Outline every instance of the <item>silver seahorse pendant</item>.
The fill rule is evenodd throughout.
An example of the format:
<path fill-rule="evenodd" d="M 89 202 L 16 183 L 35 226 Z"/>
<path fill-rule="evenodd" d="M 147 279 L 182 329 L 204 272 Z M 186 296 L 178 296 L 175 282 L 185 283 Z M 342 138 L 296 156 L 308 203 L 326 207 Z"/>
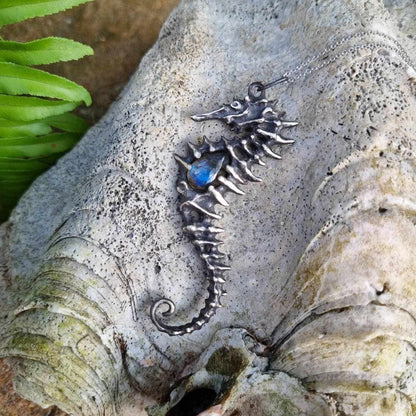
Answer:
<path fill-rule="evenodd" d="M 261 157 L 266 156 L 281 160 L 281 155 L 275 153 L 274 146 L 292 144 L 294 140 L 281 137 L 281 130 L 296 126 L 297 122 L 283 120 L 285 113 L 273 111 L 277 100 L 266 100 L 264 84 L 257 82 L 250 84 L 247 96 L 243 99 L 236 99 L 230 105 L 226 104 L 216 110 L 207 113 L 192 116 L 192 120 L 199 121 L 214 119 L 220 120 L 229 125 L 235 136 L 229 140 L 223 137 L 218 141 L 213 142 L 204 137 L 203 143 L 199 145 L 188 143 L 190 150 L 187 157 L 174 156 L 181 166 L 178 188 L 182 201 L 180 206 L 185 224 L 184 231 L 188 233 L 200 256 L 204 260 L 208 273 L 208 296 L 198 316 L 185 325 L 171 326 L 162 322 L 158 316 L 158 310 L 163 305 L 168 306 L 168 310 L 160 314 L 165 317 L 172 315 L 176 309 L 172 300 L 160 299 L 151 306 L 151 319 L 158 329 L 170 335 L 184 335 L 200 329 L 207 323 L 221 305 L 220 300 L 226 293 L 223 287 L 225 281 L 223 273 L 231 268 L 222 262 L 226 256 L 218 247 L 222 243 L 216 236 L 225 230 L 213 224 L 222 217 L 215 212 L 215 206 L 219 204 L 225 206 L 229 205 L 225 198 L 228 192 L 245 195 L 241 187 L 248 181 L 259 182 L 263 181 L 250 170 L 254 164 L 265 165 Z"/>

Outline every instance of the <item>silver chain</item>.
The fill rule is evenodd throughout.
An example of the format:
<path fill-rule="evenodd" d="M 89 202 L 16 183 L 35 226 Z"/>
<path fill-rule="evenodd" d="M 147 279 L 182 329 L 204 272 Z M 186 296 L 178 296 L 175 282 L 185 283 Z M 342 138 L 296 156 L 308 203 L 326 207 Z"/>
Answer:
<path fill-rule="evenodd" d="M 292 83 L 297 80 L 323 68 L 328 65 L 349 54 L 352 52 L 364 49 L 371 50 L 375 50 L 379 48 L 384 48 L 394 52 L 410 67 L 414 69 L 416 68 L 410 57 L 400 43 L 393 37 L 382 32 L 367 30 L 344 36 L 344 37 L 329 45 L 318 53 L 312 56 L 294 68 L 284 73 L 282 77 L 263 86 L 262 89 L 266 89 L 281 83 Z M 323 62 L 315 66 L 311 66 L 312 63 L 324 57 L 345 43 L 353 39 L 358 39 L 366 36 L 375 36 L 380 37 L 395 45 L 394 46 L 380 42 L 364 43 L 352 46 L 329 58 L 325 58 Z"/>

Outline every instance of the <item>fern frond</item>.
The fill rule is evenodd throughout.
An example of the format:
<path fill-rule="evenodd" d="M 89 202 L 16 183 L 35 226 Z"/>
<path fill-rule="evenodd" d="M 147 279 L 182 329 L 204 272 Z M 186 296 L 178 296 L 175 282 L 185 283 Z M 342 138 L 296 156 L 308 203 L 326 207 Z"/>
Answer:
<path fill-rule="evenodd" d="M 0 119 L 0 140 L 3 138 L 43 135 L 51 132 L 51 125 L 43 121 L 41 122 L 34 122 L 16 121 L 4 119 Z"/>
<path fill-rule="evenodd" d="M 32 68 L 12 63 L 0 62 L 0 94 L 19 95 L 29 95 L 59 99 L 67 101 L 79 102 L 84 101 L 86 105 L 90 106 L 92 101 L 90 95 L 86 89 L 79 85 L 62 77 L 48 73 L 42 70 Z"/>
<path fill-rule="evenodd" d="M 20 197 L 38 175 L 45 171 L 76 144 L 89 126 L 82 118 L 68 112 L 73 110 L 84 102 L 88 107 L 91 103 L 91 96 L 85 88 L 65 78 L 31 67 L 35 65 L 41 65 L 76 59 L 94 53 L 90 47 L 68 39 L 54 37 L 50 37 L 25 43 L 0 40 L 0 222 L 5 220 Z M 14 23 L 30 18 L 55 13 L 92 0 L 0 0 L 0 28 L 7 24 Z"/>
<path fill-rule="evenodd" d="M 0 140 L 0 152 L 3 157 L 12 158 L 37 158 L 46 156 L 52 154 L 65 152 L 72 148 L 80 138 L 79 134 L 65 132 L 67 133 L 54 133 L 34 138 L 35 137 L 28 137 L 4 139 Z"/>
<path fill-rule="evenodd" d="M 12 120 L 21 121 L 28 121 L 37 120 L 71 111 L 80 105 L 80 102 L 55 101 L 34 97 L 26 97 L 16 96 L 0 95 L 0 117 Z"/>
<path fill-rule="evenodd" d="M 0 3 L 0 28 L 5 25 L 19 22 L 30 18 L 43 16 L 53 14 L 73 7 L 93 0 L 2 0 Z"/>
<path fill-rule="evenodd" d="M 89 127 L 87 122 L 83 119 L 71 113 L 65 113 L 60 115 L 49 117 L 41 121 L 47 123 L 53 127 L 67 132 L 76 133 L 85 133 Z"/>
<path fill-rule="evenodd" d="M 58 154 L 53 154 L 55 155 L 45 157 L 33 158 L 32 159 L 26 158 L 14 158 L 0 157 L 0 177 L 4 178 L 6 174 L 23 173 L 30 177 L 32 173 L 36 175 L 44 171 L 53 165 L 53 163 L 61 156 Z"/>
<path fill-rule="evenodd" d="M 93 51 L 91 47 L 69 39 L 56 37 L 50 37 L 28 42 L 0 41 L 0 62 L 11 62 L 16 64 L 32 66 L 33 65 L 41 65 L 54 63 L 64 61 L 76 60 L 88 55 L 92 55 Z"/>

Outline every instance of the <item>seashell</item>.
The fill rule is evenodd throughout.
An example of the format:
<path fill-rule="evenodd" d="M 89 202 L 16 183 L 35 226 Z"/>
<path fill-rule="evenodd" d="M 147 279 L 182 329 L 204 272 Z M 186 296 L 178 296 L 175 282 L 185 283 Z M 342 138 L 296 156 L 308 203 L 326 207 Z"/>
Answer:
<path fill-rule="evenodd" d="M 415 5 L 403 2 L 303 2 L 279 1 L 225 2 L 183 1 L 166 22 L 156 45 L 148 53 L 117 103 L 68 155 L 32 185 L 0 232 L 0 357 L 5 357 L 16 371 L 15 385 L 20 394 L 46 408 L 53 404 L 76 416 L 166 414 L 195 390 L 210 387 L 213 399 L 199 413 L 216 407 L 226 416 L 245 411 L 261 396 L 258 415 L 284 415 L 282 403 L 307 415 L 410 415 L 415 406 L 415 357 L 416 275 L 415 182 L 416 92 L 414 70 L 387 47 L 357 49 L 286 87 L 279 86 L 269 92 L 279 108 L 302 123 L 290 132 L 296 144 L 280 148 L 282 160 L 268 158 L 268 168 L 256 167 L 264 182 L 244 185 L 245 196 L 229 194 L 229 209 L 219 208 L 225 253 L 230 255 L 224 307 L 199 331 L 183 337 L 171 337 L 158 331 L 149 318 L 150 305 L 162 295 L 175 301 L 177 323 L 187 322 L 202 305 L 206 288 L 202 264 L 182 230 L 176 186 L 178 167 L 173 155 L 182 153 L 190 138 L 205 135 L 207 147 L 214 139 L 231 133 L 220 125 L 195 123 L 190 116 L 230 101 L 256 79 L 271 80 L 323 49 L 324 45 L 361 27 L 381 31 L 395 38 L 415 61 Z M 369 37 L 354 42 L 387 44 L 388 40 Z M 216 366 L 209 365 L 211 356 L 218 357 Z"/>

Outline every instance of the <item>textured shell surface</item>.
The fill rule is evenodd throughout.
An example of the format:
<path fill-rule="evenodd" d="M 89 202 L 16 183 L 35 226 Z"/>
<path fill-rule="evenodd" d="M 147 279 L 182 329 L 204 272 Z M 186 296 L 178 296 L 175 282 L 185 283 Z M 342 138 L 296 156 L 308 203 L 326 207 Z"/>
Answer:
<path fill-rule="evenodd" d="M 245 95 L 250 82 L 273 80 L 342 36 L 363 30 L 376 30 L 396 39 L 415 62 L 416 7 L 413 1 L 250 1 L 184 0 L 166 21 L 158 40 L 107 115 L 55 167 L 35 181 L 0 232 L 0 357 L 6 357 L 16 370 L 15 384 L 20 394 L 45 407 L 54 404 L 73 415 L 146 415 L 147 404 L 169 402 L 169 394 L 181 379 L 191 377 L 194 388 L 213 372 L 206 354 L 220 348 L 244 350 L 240 335 L 216 336 L 237 327 L 264 345 L 259 361 L 252 353 L 228 380 L 229 396 L 219 389 L 211 413 L 229 415 L 242 404 L 240 398 L 265 397 L 260 414 L 277 416 L 290 407 L 292 414 L 411 415 L 415 408 L 416 262 L 415 194 L 416 74 L 385 38 L 363 37 L 345 45 L 380 43 L 379 47 L 357 49 L 289 85 L 276 86 L 267 93 L 278 109 L 301 124 L 287 133 L 296 143 L 280 148 L 281 160 L 265 159 L 266 165 L 252 168 L 264 181 L 244 185 L 245 196 L 229 194 L 229 206 L 217 209 L 228 265 L 225 306 L 201 330 L 182 337 L 171 337 L 155 328 L 149 316 L 150 305 L 163 296 L 175 302 L 177 311 L 167 322 L 178 325 L 191 320 L 203 304 L 207 285 L 205 268 L 184 231 L 177 189 L 178 167 L 173 154 L 185 154 L 188 141 L 201 144 L 203 135 L 214 141 L 233 135 L 221 122 L 197 123 L 189 116 L 214 109 Z M 154 415 L 165 415 L 172 403 L 152 411 Z M 311 401 L 303 400 L 304 389 L 310 389 Z"/>

